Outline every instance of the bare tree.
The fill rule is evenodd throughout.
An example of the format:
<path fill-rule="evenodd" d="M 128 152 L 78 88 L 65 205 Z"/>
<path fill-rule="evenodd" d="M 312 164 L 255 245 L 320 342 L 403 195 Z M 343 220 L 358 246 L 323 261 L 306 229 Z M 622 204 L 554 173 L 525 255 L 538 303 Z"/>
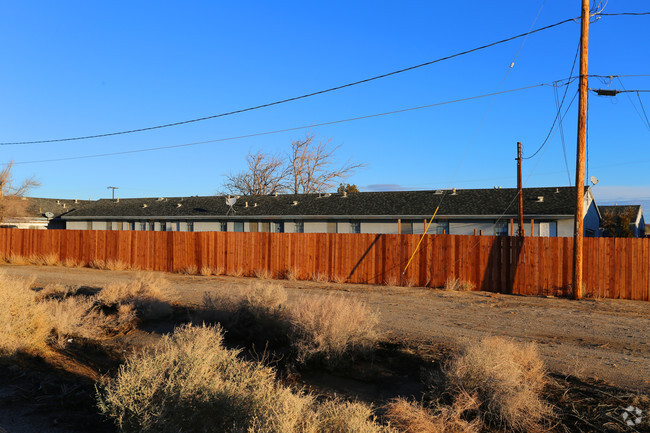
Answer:
<path fill-rule="evenodd" d="M 350 176 L 355 170 L 365 165 L 349 161 L 340 166 L 336 166 L 334 155 L 340 146 L 331 147 L 331 140 L 324 142 L 316 142 L 314 135 L 307 134 L 305 139 L 291 142 L 291 151 L 287 164 L 289 191 L 295 194 L 304 193 L 317 193 L 331 190 L 344 179 Z"/>
<path fill-rule="evenodd" d="M 6 218 L 26 216 L 27 213 L 28 201 L 23 199 L 25 194 L 41 184 L 33 175 L 19 184 L 15 184 L 12 175 L 13 161 L 10 161 L 0 172 L 0 223 Z"/>
<path fill-rule="evenodd" d="M 266 195 L 285 191 L 286 187 L 284 183 L 286 179 L 287 173 L 285 166 L 285 160 L 280 156 L 266 154 L 258 150 L 256 153 L 248 154 L 246 158 L 248 167 L 247 169 L 238 173 L 226 175 L 226 181 L 223 186 L 229 192 L 233 194 L 250 195 Z"/>

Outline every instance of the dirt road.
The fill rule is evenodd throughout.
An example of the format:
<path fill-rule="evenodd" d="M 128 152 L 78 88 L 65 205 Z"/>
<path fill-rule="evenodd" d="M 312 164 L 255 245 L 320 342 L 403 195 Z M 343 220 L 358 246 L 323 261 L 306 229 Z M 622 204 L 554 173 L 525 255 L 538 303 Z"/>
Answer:
<path fill-rule="evenodd" d="M 417 288 L 332 284 L 298 281 L 277 281 L 287 288 L 291 300 L 298 296 L 311 296 L 328 291 L 337 295 L 361 299 L 380 313 L 380 326 L 386 337 L 455 346 L 468 339 L 474 339 L 489 335 L 501 335 L 523 342 L 536 342 L 550 370 L 560 373 L 600 379 L 616 386 L 650 392 L 650 303 L 620 300 L 586 300 L 577 302 L 565 299 L 525 297 L 477 292 L 463 293 Z M 10 275 L 34 276 L 38 284 L 61 283 L 67 285 L 102 287 L 111 282 L 128 280 L 136 275 L 131 271 L 106 271 L 52 267 L 16 266 L 2 265 L 0 269 Z M 206 291 L 227 291 L 256 280 L 246 278 L 189 276 L 165 274 L 178 292 L 182 303 L 198 304 Z"/>

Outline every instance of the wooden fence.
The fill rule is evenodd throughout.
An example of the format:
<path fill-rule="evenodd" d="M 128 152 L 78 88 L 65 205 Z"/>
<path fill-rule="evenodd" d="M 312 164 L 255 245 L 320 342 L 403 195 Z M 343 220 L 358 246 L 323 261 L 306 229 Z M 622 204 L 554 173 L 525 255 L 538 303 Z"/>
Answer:
<path fill-rule="evenodd" d="M 56 254 L 62 262 L 67 259 L 89 263 L 94 260 L 118 260 L 142 269 L 175 272 L 192 266 L 220 268 L 224 273 L 249 275 L 264 269 L 280 279 L 289 269 L 305 280 L 322 274 L 332 280 L 356 283 L 407 285 L 443 287 L 447 278 L 452 277 L 472 283 L 478 290 L 527 295 L 569 296 L 572 277 L 572 238 L 548 237 L 515 237 L 426 235 L 404 278 L 402 272 L 421 235 L 236 233 L 232 232 L 175 232 L 0 229 L 0 255 L 34 256 Z M 583 276 L 586 296 L 640 300 L 648 301 L 650 296 L 650 239 L 598 238 L 585 238 Z"/>

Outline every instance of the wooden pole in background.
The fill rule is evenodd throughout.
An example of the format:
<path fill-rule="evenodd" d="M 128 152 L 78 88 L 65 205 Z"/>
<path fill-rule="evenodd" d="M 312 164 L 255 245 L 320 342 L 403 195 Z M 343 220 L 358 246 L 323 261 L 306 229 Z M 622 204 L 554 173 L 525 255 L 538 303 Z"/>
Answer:
<path fill-rule="evenodd" d="M 582 299 L 582 278 L 583 244 L 584 183 L 585 169 L 585 157 L 587 126 L 588 59 L 589 15 L 589 0 L 582 0 L 581 24 L 579 96 L 577 146 L 576 179 L 576 195 L 574 225 L 573 285 L 573 299 Z"/>
<path fill-rule="evenodd" d="M 524 237 L 523 216 L 523 195 L 522 172 L 522 155 L 521 142 L 517 142 L 517 177 L 518 199 L 519 204 L 518 209 L 518 237 Z"/>

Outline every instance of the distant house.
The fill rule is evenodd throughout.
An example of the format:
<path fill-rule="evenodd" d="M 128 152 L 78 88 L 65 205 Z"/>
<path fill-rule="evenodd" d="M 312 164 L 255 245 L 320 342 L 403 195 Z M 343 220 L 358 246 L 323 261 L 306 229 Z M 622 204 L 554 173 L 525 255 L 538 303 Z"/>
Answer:
<path fill-rule="evenodd" d="M 429 191 L 363 192 L 347 194 L 311 194 L 231 197 L 235 203 L 230 207 L 225 196 L 114 199 L 104 199 L 85 204 L 60 216 L 66 229 L 87 230 L 219 231 L 244 232 L 422 234 L 436 207 L 441 206 L 428 232 L 434 234 L 474 234 L 474 230 L 485 235 L 507 235 L 516 231 L 517 207 L 517 190 L 497 188 Z M 524 223 L 527 236 L 532 223 L 534 236 L 573 236 L 574 187 L 524 188 Z M 584 220 L 585 236 L 598 236 L 600 216 L 590 189 L 585 186 L 584 197 Z"/>
<path fill-rule="evenodd" d="M 645 237 L 645 223 L 642 208 L 640 205 L 615 205 L 613 206 L 601 206 L 599 207 L 602 217 L 601 229 L 604 233 L 605 236 L 611 236 L 612 234 L 608 233 L 607 221 L 611 218 L 615 224 L 628 219 L 629 228 L 633 237 Z"/>
<path fill-rule="evenodd" d="M 91 201 L 72 200 L 41 198 L 30 198 L 24 197 L 23 199 L 27 202 L 25 215 L 18 217 L 10 217 L 4 218 L 0 224 L 0 228 L 40 229 L 65 229 L 65 223 L 61 218 L 61 216 L 90 202 Z"/>

